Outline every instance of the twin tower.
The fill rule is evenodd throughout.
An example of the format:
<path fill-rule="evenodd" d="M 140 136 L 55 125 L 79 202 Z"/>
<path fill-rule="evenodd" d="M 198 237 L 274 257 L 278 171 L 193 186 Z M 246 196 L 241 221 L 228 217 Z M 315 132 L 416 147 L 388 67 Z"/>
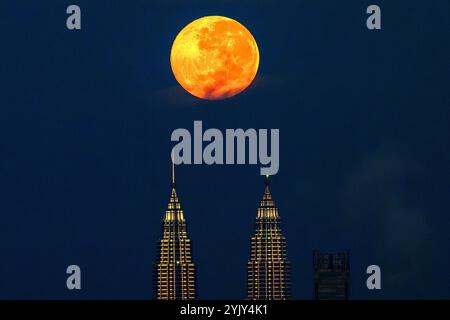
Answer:
<path fill-rule="evenodd" d="M 250 249 L 250 255 L 247 265 L 247 299 L 254 300 L 285 300 L 290 298 L 290 264 L 286 257 L 286 240 L 281 231 L 278 210 L 274 203 L 269 187 L 269 178 L 266 176 L 264 193 L 257 212 L 254 232 L 251 238 Z M 162 238 L 158 241 L 157 258 L 154 268 L 154 298 L 162 300 L 173 300 L 180 299 L 184 300 L 195 299 L 197 295 L 196 284 L 196 271 L 195 264 L 192 259 L 192 245 L 187 233 L 185 216 L 177 195 L 174 177 L 173 166 L 172 169 L 172 189 L 167 209 L 162 222 Z"/>

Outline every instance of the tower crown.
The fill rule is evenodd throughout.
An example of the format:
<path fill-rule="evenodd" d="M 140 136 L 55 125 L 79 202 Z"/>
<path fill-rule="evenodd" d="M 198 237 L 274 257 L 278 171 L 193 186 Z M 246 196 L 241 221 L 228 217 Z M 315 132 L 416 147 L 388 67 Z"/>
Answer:
<path fill-rule="evenodd" d="M 270 181 L 269 176 L 266 176 L 265 183 L 265 187 L 262 199 L 260 202 L 260 207 L 259 205 L 258 211 L 257 218 L 278 218 L 278 210 L 276 207 L 271 194 L 269 186 L 270 185 Z"/>
<path fill-rule="evenodd" d="M 175 220 L 180 221 L 184 221 L 184 214 L 179 201 L 176 190 L 175 177 L 174 163 L 172 161 L 172 173 L 171 194 L 169 200 L 169 201 L 165 215 L 165 220 L 168 221 L 173 221 Z"/>
<path fill-rule="evenodd" d="M 165 220 L 168 221 L 178 220 L 179 221 L 184 221 L 184 214 L 176 192 L 175 186 L 173 184 L 170 197 L 167 207 L 165 215 Z"/>

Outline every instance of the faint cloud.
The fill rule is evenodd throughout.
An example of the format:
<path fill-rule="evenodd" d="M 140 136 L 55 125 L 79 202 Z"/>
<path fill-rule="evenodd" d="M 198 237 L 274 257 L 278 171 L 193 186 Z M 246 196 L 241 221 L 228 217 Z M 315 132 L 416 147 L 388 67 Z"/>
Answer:
<path fill-rule="evenodd" d="M 187 92 L 181 85 L 175 83 L 175 85 L 160 89 L 154 92 L 153 95 L 159 102 L 163 101 L 165 106 L 178 107 L 188 107 L 207 104 L 210 101 L 202 99 L 196 97 Z M 266 89 L 267 87 L 271 87 L 275 86 L 282 85 L 282 78 L 268 75 L 257 75 L 254 80 L 246 90 L 252 91 L 256 91 Z"/>
<path fill-rule="evenodd" d="M 205 101 L 199 98 L 195 97 L 190 94 L 179 85 L 174 85 L 169 87 L 161 89 L 155 92 L 154 95 L 159 101 L 164 101 L 166 105 L 177 107 L 182 107 L 200 105 L 205 103 Z"/>
<path fill-rule="evenodd" d="M 430 260 L 433 256 L 432 229 L 426 213 L 418 204 L 416 198 L 423 176 L 419 163 L 398 145 L 393 144 L 385 147 L 362 160 L 348 178 L 343 188 L 342 197 L 343 210 L 344 214 L 343 218 L 347 223 L 352 236 L 359 239 L 358 247 L 366 249 L 366 253 L 374 258 L 383 268 L 386 283 L 385 290 L 391 290 L 390 294 L 395 295 L 395 292 L 406 292 L 410 289 L 417 293 L 421 282 L 431 270 L 429 268 Z"/>
<path fill-rule="evenodd" d="M 387 146 L 375 153 L 363 159 L 360 163 L 349 176 L 344 185 L 342 197 L 344 210 L 347 216 L 357 219 L 362 215 L 361 210 L 365 209 L 366 214 L 363 218 L 370 218 L 370 214 L 387 218 L 389 212 L 410 206 L 414 201 L 409 193 L 411 183 L 418 183 L 421 177 L 421 172 L 419 164 L 411 157 L 406 155 L 399 146 L 392 145 Z"/>

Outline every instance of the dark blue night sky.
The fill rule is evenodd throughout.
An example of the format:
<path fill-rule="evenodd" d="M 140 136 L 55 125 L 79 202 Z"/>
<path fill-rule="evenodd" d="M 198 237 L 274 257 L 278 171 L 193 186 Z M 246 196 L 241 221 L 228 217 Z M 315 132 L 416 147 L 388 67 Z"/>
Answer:
<path fill-rule="evenodd" d="M 280 128 L 280 171 L 271 181 L 272 194 L 280 211 L 292 269 L 294 299 L 312 299 L 312 250 L 351 250 L 351 299 L 450 298 L 450 142 L 450 4 L 449 0 L 417 1 L 336 1 L 332 0 L 262 1 L 21 1 L 0 2 L 0 94 L 0 299 L 150 299 L 152 292 L 152 271 L 160 225 L 170 192 L 170 133 L 177 128 L 193 129 L 193 120 L 202 120 L 204 128 Z M 177 190 L 186 215 L 198 271 L 199 299 L 244 299 L 246 292 L 246 264 L 249 252 L 249 240 L 264 185 L 257 166 L 190 166 L 177 166 Z M 250 88 L 236 97 L 221 101 L 202 101 L 187 94 L 174 79 L 169 62 L 171 44 L 178 32 L 191 21 L 206 15 L 224 15 L 242 22 L 256 38 L 261 54 L 259 73 Z M 77 263 L 82 269 L 82 290 L 77 292 L 66 290 L 66 266 Z M 367 291 L 365 269 L 370 264 L 379 264 L 382 271 L 382 291 Z M 82 8 L 82 31 L 66 30 L 66 7 L 74 2 Z M 382 31 L 370 31 L 365 27 L 367 6 L 376 3 L 382 8 Z"/>

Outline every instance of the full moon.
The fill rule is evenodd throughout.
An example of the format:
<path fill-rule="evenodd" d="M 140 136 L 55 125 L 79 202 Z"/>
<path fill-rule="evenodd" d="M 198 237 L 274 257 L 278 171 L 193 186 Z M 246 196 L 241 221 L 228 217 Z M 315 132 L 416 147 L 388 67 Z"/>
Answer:
<path fill-rule="evenodd" d="M 190 23 L 180 31 L 173 43 L 170 57 L 171 67 L 177 81 L 186 91 L 199 98 L 211 100 L 216 100 L 228 98 L 240 93 L 248 87 L 256 76 L 259 64 L 259 52 L 257 44 L 251 33 L 241 24 L 235 20 L 221 16 L 206 16 Z"/>

